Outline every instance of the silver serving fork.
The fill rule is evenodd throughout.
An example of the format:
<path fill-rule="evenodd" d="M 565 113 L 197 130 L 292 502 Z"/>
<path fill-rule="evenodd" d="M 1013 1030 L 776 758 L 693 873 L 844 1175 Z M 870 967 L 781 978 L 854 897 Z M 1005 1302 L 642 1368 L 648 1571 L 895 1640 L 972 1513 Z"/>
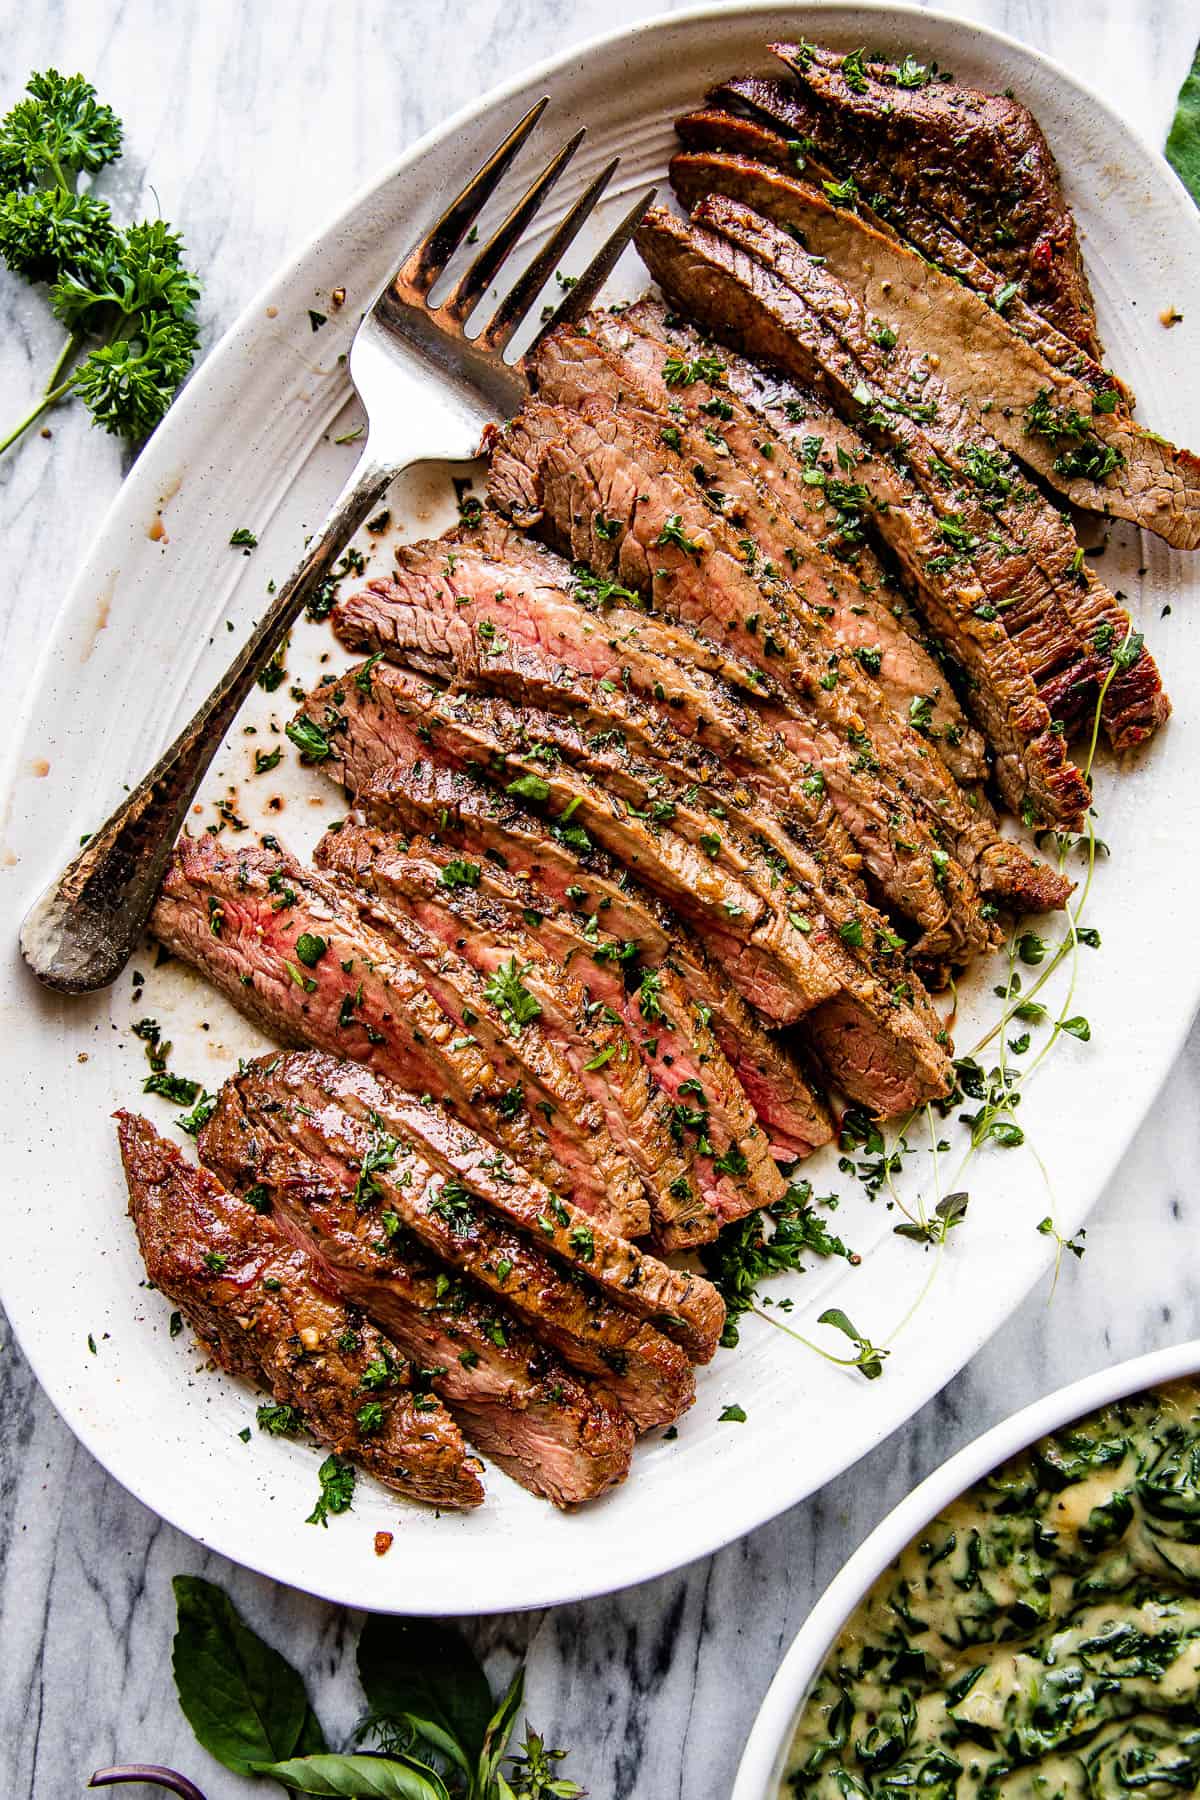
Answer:
<path fill-rule="evenodd" d="M 368 518 L 395 475 L 418 461 L 469 462 L 477 457 L 486 429 L 516 412 L 528 392 L 523 378 L 503 353 L 611 179 L 620 158 L 614 158 L 588 186 L 473 339 L 465 326 L 583 140 L 583 128 L 562 146 L 495 230 L 442 305 L 430 307 L 429 294 L 549 103 L 544 97 L 525 114 L 402 263 L 358 328 L 348 359 L 351 380 L 368 416 L 368 435 L 360 460 L 302 559 L 216 687 L 167 751 L 25 916 L 19 940 L 24 960 L 42 983 L 64 992 L 85 993 L 112 983 L 130 959 L 149 915 L 174 842 L 209 764 L 261 672 L 350 539 Z M 652 189 L 623 217 L 543 329 L 578 317 L 591 305 L 653 196 Z"/>

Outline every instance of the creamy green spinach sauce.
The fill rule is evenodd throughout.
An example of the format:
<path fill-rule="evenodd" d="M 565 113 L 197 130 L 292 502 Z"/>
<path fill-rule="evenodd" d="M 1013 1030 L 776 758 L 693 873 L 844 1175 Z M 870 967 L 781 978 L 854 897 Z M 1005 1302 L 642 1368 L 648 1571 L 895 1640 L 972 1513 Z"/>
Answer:
<path fill-rule="evenodd" d="M 1200 1792 L 1200 1385 L 1189 1381 L 1123 1401 L 1047 1438 L 965 1493 L 914 1540 L 877 1583 L 845 1627 L 810 1693 L 793 1740 L 780 1800 L 1171 1800 Z"/>

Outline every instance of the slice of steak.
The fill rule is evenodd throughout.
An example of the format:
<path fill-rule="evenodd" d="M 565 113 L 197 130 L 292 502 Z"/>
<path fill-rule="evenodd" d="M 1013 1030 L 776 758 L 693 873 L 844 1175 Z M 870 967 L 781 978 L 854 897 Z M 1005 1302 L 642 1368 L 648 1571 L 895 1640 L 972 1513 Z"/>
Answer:
<path fill-rule="evenodd" d="M 706 1109 L 706 1090 L 697 1083 L 683 1098 L 675 1098 L 686 1073 L 674 1076 L 669 1087 L 659 1085 L 655 1057 L 648 1052 L 647 1019 L 638 1011 L 638 998 L 662 1012 L 661 978 L 648 970 L 627 990 L 620 968 L 611 968 L 599 982 L 585 982 L 588 966 L 580 960 L 582 951 L 595 948 L 571 922 L 557 923 L 515 883 L 504 883 L 501 870 L 492 871 L 485 889 L 482 866 L 422 845 L 399 851 L 394 840 L 353 825 L 323 839 L 316 855 L 321 867 L 341 873 L 371 895 L 381 912 L 413 916 L 432 933 L 461 948 L 482 970 L 516 954 L 527 971 L 523 979 L 535 995 L 547 994 L 542 1017 L 555 1005 L 556 987 L 565 983 L 579 995 L 574 1015 L 584 1019 L 593 1086 L 608 1082 L 632 1092 L 655 1123 L 661 1140 L 661 1156 L 651 1200 L 654 1235 L 667 1249 L 710 1240 L 722 1224 L 778 1197 L 784 1188 L 743 1096 L 749 1154 Z M 524 1089 L 515 1091 L 514 1104 L 524 1104 Z M 733 1164 L 746 1169 L 740 1179 L 731 1172 Z M 686 1022 L 686 1001 L 677 997 Z M 546 979 L 558 971 L 559 983 Z"/>
<path fill-rule="evenodd" d="M 853 177 L 841 181 L 816 154 L 811 137 L 803 145 L 784 121 L 793 114 L 798 130 L 805 115 L 803 105 L 783 83 L 754 78 L 716 90 L 725 95 L 726 105 L 709 107 L 676 120 L 676 130 L 687 156 L 723 153 L 801 177 L 806 185 L 903 252 L 916 255 L 922 267 L 939 280 L 969 292 L 1003 318 L 1007 328 L 1049 364 L 1103 392 L 1115 391 L 1115 403 L 1128 409 L 1133 399 L 1120 379 L 1105 369 L 1097 355 L 1059 329 L 1002 270 L 992 267 L 919 205 L 904 209 L 904 235 L 889 221 L 886 197 L 879 191 L 868 194 Z M 833 239 L 835 256 L 839 251 L 838 239 Z"/>
<path fill-rule="evenodd" d="M 794 750 L 817 767 L 880 890 L 898 912 L 922 927 L 922 957 L 969 955 L 989 942 L 992 934 L 980 914 L 977 888 L 957 853 L 974 859 L 988 835 L 930 746 L 896 716 L 878 688 L 805 599 L 789 589 L 777 573 L 751 567 L 733 528 L 715 514 L 687 472 L 663 466 L 663 451 L 629 419 L 603 402 L 572 413 L 534 400 L 505 429 L 494 448 L 490 480 L 500 504 L 516 502 L 520 485 L 536 491 L 536 518 L 596 569 L 653 595 L 655 607 L 683 618 L 706 635 L 730 644 L 738 656 L 787 685 L 794 715 L 788 736 Z"/>
<path fill-rule="evenodd" d="M 251 1065 L 223 1090 L 201 1146 L 201 1156 L 223 1163 L 222 1144 L 231 1131 L 240 1145 L 252 1138 L 266 1162 L 274 1145 L 294 1148 L 313 1161 L 347 1198 L 342 1225 L 370 1250 L 384 1243 L 404 1256 L 431 1257 L 468 1278 L 483 1295 L 492 1295 L 569 1365 L 592 1378 L 594 1389 L 645 1429 L 674 1421 L 694 1400 L 694 1378 L 685 1352 L 644 1320 L 619 1305 L 574 1269 L 565 1269 L 521 1231 L 496 1214 L 458 1178 L 439 1171 L 410 1138 L 393 1133 L 377 1112 L 362 1121 L 329 1097 L 322 1082 L 306 1080 L 294 1066 L 285 1082 L 275 1079 L 273 1057 Z"/>
<path fill-rule="evenodd" d="M 879 589 L 881 572 L 868 551 L 863 569 L 833 551 L 841 543 L 828 519 L 825 490 L 804 479 L 806 472 L 788 450 L 764 439 L 760 424 L 727 391 L 720 363 L 678 333 L 669 342 L 662 308 L 642 303 L 620 316 L 593 314 L 579 327 L 563 327 L 539 341 L 530 376 L 537 392 L 550 403 L 578 408 L 603 393 L 666 445 L 668 463 L 688 469 L 762 561 L 784 572 L 790 585 L 806 597 L 877 681 L 892 706 L 905 717 L 915 703 L 930 715 L 943 758 L 958 779 L 977 783 L 987 775 L 983 740 L 967 721 L 942 670 L 897 615 L 894 595 Z M 854 493 L 849 483 L 834 491 Z"/>
<path fill-rule="evenodd" d="M 822 161 L 810 143 L 804 143 L 796 136 L 787 136 L 781 127 L 764 116 L 756 117 L 747 112 L 733 110 L 733 105 L 708 105 L 675 119 L 675 131 L 688 152 L 724 151 L 759 161 L 793 174 L 801 172 L 812 182 L 837 184 L 837 177 L 832 167 Z M 898 235 L 882 216 L 877 215 L 880 230 L 893 236 Z"/>
<path fill-rule="evenodd" d="M 909 359 L 904 344 L 881 344 L 857 297 L 795 245 L 791 237 L 747 208 L 718 196 L 700 203 L 696 219 L 712 221 L 717 231 L 779 275 L 812 315 L 815 327 L 826 338 L 821 371 L 844 416 L 855 416 L 868 434 L 900 458 L 936 516 L 943 553 L 925 562 L 925 574 L 963 569 L 983 587 L 988 602 L 1003 619 L 1006 635 L 1025 659 L 1048 710 L 1071 731 L 1089 730 L 1097 699 L 1110 673 L 1101 708 L 1110 732 L 1149 694 L 1164 706 L 1146 705 L 1130 742 L 1142 741 L 1170 712 L 1149 652 L 1142 647 L 1128 672 L 1113 666 L 1111 654 L 1087 635 L 1099 604 L 1131 634 L 1130 620 L 1085 565 L 1076 537 L 1056 507 L 1029 483 L 924 358 Z"/>
<path fill-rule="evenodd" d="M 824 964 L 836 974 L 844 1008 L 865 1013 L 864 1033 L 873 1027 L 884 1035 L 877 1061 L 900 1055 L 928 1063 L 923 1079 L 940 1081 L 945 1071 L 942 1024 L 920 982 L 904 967 L 903 942 L 866 900 L 857 884 L 839 880 L 799 828 L 785 829 L 772 811 L 729 777 L 720 761 L 698 752 L 663 717 L 621 686 L 577 676 L 568 690 L 558 678 L 562 668 L 539 651 L 502 648 L 493 640 L 489 657 L 460 673 L 487 687 L 504 667 L 520 678 L 522 690 L 568 720 L 538 721 L 543 740 L 567 756 L 577 756 L 580 736 L 590 747 L 620 734 L 623 751 L 642 754 L 677 777 L 674 791 L 656 785 L 657 807 L 663 809 L 669 791 L 699 798 L 707 820 L 718 819 L 723 843 L 736 831 L 759 852 L 766 873 L 748 867 L 748 878 L 765 900 L 778 895 L 807 932 L 808 941 Z M 857 1101 L 858 1057 L 848 1073 L 835 1063 L 829 1072 Z M 904 1043 L 889 1051 L 887 1043 L 893 1036 Z"/>
<path fill-rule="evenodd" d="M 121 1110 L 115 1116 L 132 1217 L 149 1280 L 184 1313 L 207 1350 L 222 1368 L 267 1389 L 278 1404 L 294 1410 L 316 1440 L 367 1468 L 384 1485 L 405 1497 L 444 1507 L 474 1507 L 484 1499 L 476 1465 L 450 1415 L 391 1341 L 342 1300 L 316 1257 L 253 1207 L 224 1189 L 210 1173 L 191 1164 L 144 1119 Z M 375 1371 L 384 1371 L 385 1385 L 375 1382 Z"/>
<path fill-rule="evenodd" d="M 585 846 L 593 840 L 626 863 L 632 872 L 691 919 L 713 952 L 724 958 L 739 989 L 770 1018 L 789 1023 L 836 990 L 837 983 L 800 930 L 758 885 L 752 860 L 728 834 L 712 831 L 712 821 L 671 792 L 668 771 L 640 766 L 615 743 L 593 744 L 544 715 L 497 700 L 444 694 L 405 672 L 381 663 L 361 683 L 356 675 L 326 678 L 307 698 L 302 715 L 323 737 L 328 761 L 352 791 L 358 792 L 371 775 L 397 761 L 410 767 L 429 760 L 483 774 L 548 817 L 546 829 L 567 832 Z M 651 809 L 673 807 L 669 826 Z"/>
<path fill-rule="evenodd" d="M 704 1277 L 668 1266 L 556 1194 L 440 1106 L 432 1106 L 361 1065 L 314 1051 L 283 1053 L 262 1061 L 273 1082 L 296 1099 L 313 1091 L 364 1126 L 381 1120 L 384 1131 L 415 1144 L 425 1162 L 475 1195 L 502 1220 L 519 1228 L 576 1277 L 583 1274 L 613 1302 L 651 1324 L 683 1347 L 693 1363 L 711 1360 L 724 1324 L 724 1305 L 716 1289 Z"/>
<path fill-rule="evenodd" d="M 823 787 L 747 701 L 761 694 L 762 678 L 681 628 L 613 603 L 623 592 L 602 594 L 603 585 L 575 576 L 563 559 L 531 543 L 488 512 L 477 529 L 398 550 L 397 577 L 352 594 L 334 610 L 334 629 L 350 648 L 373 651 L 444 680 L 532 698 L 538 664 L 514 658 L 509 651 L 531 649 L 552 660 L 564 689 L 576 673 L 607 686 L 621 685 L 752 787 L 763 801 L 813 840 L 823 861 L 843 880 L 857 881 L 862 861 Z M 536 690 L 539 705 L 554 697 L 541 682 Z"/>
<path fill-rule="evenodd" d="M 546 1007 L 555 1003 L 544 982 L 530 988 L 531 972 L 514 954 L 500 960 L 486 981 L 472 962 L 409 916 L 393 914 L 335 875 L 332 884 L 347 905 L 401 957 L 411 958 L 450 1022 L 477 1042 L 512 1088 L 519 1083 L 560 1167 L 572 1171 L 573 1188 L 582 1203 L 627 1237 L 643 1236 L 650 1228 L 649 1196 L 664 1167 L 649 1121 L 636 1112 L 624 1118 L 621 1139 L 614 1136 L 608 1114 L 578 1075 L 560 1033 L 546 1019 Z M 628 1152 L 630 1143 L 636 1144 L 640 1161 L 635 1164 Z"/>
<path fill-rule="evenodd" d="M 505 1098 L 521 1070 L 493 1059 L 461 1018 L 453 1020 L 431 992 L 421 966 L 380 936 L 339 893 L 283 852 L 225 846 L 208 835 L 178 842 L 151 921 L 154 933 L 275 1038 L 357 1058 L 416 1092 L 435 1092 L 521 1163 L 587 1208 L 608 1211 L 609 1196 L 586 1139 L 568 1146 L 567 1120 L 548 1121 L 541 1112 L 507 1118 Z"/>
<path fill-rule="evenodd" d="M 936 528 L 944 521 L 933 520 L 932 556 L 920 534 L 933 510 L 905 508 L 889 540 L 895 545 L 901 528 L 913 538 L 912 559 L 924 575 L 923 604 L 940 609 L 931 622 L 973 680 L 972 702 L 1000 760 L 998 779 L 1011 802 L 1034 807 L 1036 816 L 1066 831 L 1079 828 L 1088 800 L 1086 787 L 1068 759 L 1028 667 L 998 617 L 989 618 L 987 596 L 977 581 L 963 581 L 952 544 Z M 713 328 L 732 333 L 747 350 L 781 363 L 789 372 L 818 382 L 842 411 L 851 360 L 782 278 L 728 236 L 680 224 L 670 214 L 649 214 L 640 234 L 640 248 L 660 283 L 703 316 Z M 846 396 L 861 429 L 862 403 L 854 401 L 855 380 Z M 703 207 L 734 212 L 734 203 L 715 198 Z"/>
<path fill-rule="evenodd" d="M 784 145 L 804 139 L 805 171 L 817 182 L 828 180 L 847 203 L 863 203 L 882 231 L 901 237 L 931 263 L 982 296 L 989 305 L 998 306 L 1030 342 L 1052 347 L 1068 342 L 1074 355 L 1100 360 L 1101 353 L 1094 335 L 1081 342 L 1037 307 L 1031 296 L 910 194 L 899 200 L 899 188 L 886 167 L 874 168 L 867 159 L 848 154 L 839 158 L 837 179 L 818 154 L 812 128 L 820 129 L 814 110 L 793 84 L 771 78 L 749 77 L 724 82 L 711 92 L 708 131 L 683 138 L 690 148 L 727 150 L 782 165 L 779 148 L 764 157 L 747 136 L 730 133 L 717 123 L 718 117 L 748 115 Z"/>
<path fill-rule="evenodd" d="M 929 217 L 1022 289 L 1034 305 L 1071 339 L 1098 356 L 1095 316 L 1073 216 L 1064 199 L 1055 158 L 1036 119 L 1017 99 L 931 79 L 916 88 L 897 84 L 895 66 L 855 57 L 847 80 L 847 59 L 819 47 L 784 43 L 771 46 L 790 71 L 813 116 L 812 136 L 821 155 L 862 179 L 863 188 L 896 195 L 900 211 L 881 209 L 907 235 L 906 203 L 915 202 Z"/>
<path fill-rule="evenodd" d="M 784 1159 L 804 1156 L 831 1139 L 830 1118 L 792 1055 L 759 1024 L 723 970 L 652 894 L 640 888 L 599 849 L 547 835 L 538 820 L 510 799 L 461 772 L 426 764 L 418 768 L 393 766 L 372 779 L 357 796 L 367 813 L 382 826 L 429 837 L 462 856 L 479 857 L 486 872 L 492 867 L 532 887 L 535 909 L 548 912 L 547 899 L 560 914 L 577 919 L 581 933 L 595 946 L 594 967 L 620 969 L 630 964 L 678 978 L 691 1006 L 690 1052 L 704 1066 L 716 1048 L 729 1060 L 775 1153 Z M 678 1052 L 660 1041 L 656 1048 L 656 1067 Z M 735 1135 L 740 1128 L 733 1114 L 724 1122 Z M 720 1104 L 720 1088 L 709 1096 L 710 1108 Z"/>
<path fill-rule="evenodd" d="M 621 1022 L 591 1008 L 581 984 L 542 948 L 523 921 L 508 915 L 472 918 L 469 897 L 462 895 L 456 905 L 443 887 L 447 906 L 394 905 L 393 897 L 368 880 L 357 881 L 357 866 L 340 854 L 336 839 L 328 841 L 319 865 L 348 891 L 366 898 L 371 925 L 403 948 L 418 934 L 427 942 L 443 947 L 455 966 L 463 960 L 485 981 L 474 984 L 480 994 L 518 970 L 520 983 L 538 1006 L 537 1028 L 562 1053 L 584 1099 L 574 1115 L 591 1128 L 601 1119 L 607 1136 L 641 1175 L 654 1217 L 660 1216 L 660 1196 L 687 1174 L 686 1162 L 669 1134 L 670 1109 L 635 1050 Z M 525 1104 L 539 1109 L 539 1090 L 523 1067 L 514 1088 Z"/>
<path fill-rule="evenodd" d="M 1200 460 L 1137 424 L 1111 375 L 1063 337 L 1056 356 L 1025 340 L 1006 313 L 934 266 L 909 247 L 883 234 L 857 207 L 833 204 L 820 188 L 762 163 L 734 155 L 677 155 L 670 168 L 675 191 L 690 211 L 707 193 L 723 193 L 785 227 L 859 298 L 877 344 L 889 331 L 901 337 L 903 349 L 888 361 L 921 356 L 962 404 L 969 418 L 1079 507 L 1129 519 L 1184 547 L 1194 547 L 1200 530 Z"/>
<path fill-rule="evenodd" d="M 234 1089 L 205 1129 L 204 1157 L 226 1185 L 246 1191 L 307 1241 L 344 1298 L 368 1313 L 415 1365 L 444 1402 L 470 1442 L 528 1489 L 564 1507 L 595 1497 L 627 1475 L 635 1439 L 634 1424 L 537 1338 L 502 1304 L 422 1251 L 413 1239 L 399 1245 L 381 1226 L 368 1236 L 341 1172 L 288 1143 L 265 1137 L 243 1112 Z"/>

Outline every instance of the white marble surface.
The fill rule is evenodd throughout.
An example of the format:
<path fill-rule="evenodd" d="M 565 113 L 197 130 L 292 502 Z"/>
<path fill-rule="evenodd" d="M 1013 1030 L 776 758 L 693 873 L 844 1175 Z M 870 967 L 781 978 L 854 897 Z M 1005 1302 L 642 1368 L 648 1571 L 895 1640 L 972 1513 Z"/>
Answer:
<path fill-rule="evenodd" d="M 1105 1363 L 1200 1331 L 1200 1278 L 1191 1249 L 1200 1214 L 1191 1174 L 1200 1136 L 1200 1029 L 1090 1222 L 1085 1261 L 1069 1263 L 1053 1302 L 1036 1293 L 979 1358 L 905 1430 L 815 1499 L 700 1566 L 583 1607 L 469 1623 L 498 1676 L 527 1652 L 532 1716 L 552 1739 L 572 1746 L 570 1770 L 598 1800 L 720 1800 L 728 1791 L 741 1744 L 779 1656 L 823 1585 L 888 1506 L 969 1437 L 1048 1388 Z M 9 106 L 26 71 L 49 64 L 86 70 L 128 123 L 127 155 L 113 183 L 122 205 L 161 210 L 181 227 L 204 278 L 203 333 L 209 344 L 277 261 L 383 162 L 449 111 L 551 49 L 663 8 L 628 0 L 462 0 L 454 7 L 348 0 L 45 0 L 9 10 L 0 32 L 0 108 Z M 93 1767 L 122 1758 L 161 1760 L 190 1771 L 213 1799 L 249 1790 L 198 1752 L 175 1704 L 169 1665 L 173 1573 L 199 1570 L 227 1584 L 251 1620 L 302 1666 L 331 1737 L 352 1726 L 356 1701 L 348 1675 L 357 1620 L 211 1558 L 137 1505 L 90 1460 L 53 1414 L 0 1321 L 0 1792 L 44 1800 L 79 1790 Z M 123 475 L 121 450 L 74 413 L 0 463 L 0 505 L 8 578 L 0 588 L 0 717 L 10 717 L 30 682 L 45 624 Z M 948 9 L 1006 29 L 1048 51 L 1102 91 L 1152 140 L 1161 141 L 1200 26 L 1194 0 L 980 0 Z M 18 417 L 58 345 L 42 299 L 0 274 L 0 418 Z M 820 35 L 810 7 L 802 29 Z"/>

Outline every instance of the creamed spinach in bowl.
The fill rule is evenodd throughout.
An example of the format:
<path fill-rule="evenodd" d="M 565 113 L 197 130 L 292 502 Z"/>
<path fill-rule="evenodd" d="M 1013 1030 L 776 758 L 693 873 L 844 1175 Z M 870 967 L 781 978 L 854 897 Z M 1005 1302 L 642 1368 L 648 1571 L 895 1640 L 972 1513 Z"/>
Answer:
<path fill-rule="evenodd" d="M 1040 1441 L 971 1488 L 926 1527 L 880 1577 L 839 1635 L 806 1700 L 789 1754 L 780 1800 L 1149 1800 L 1171 1800 L 1200 1791 L 1200 1384 L 1189 1379 L 1111 1405 Z"/>

